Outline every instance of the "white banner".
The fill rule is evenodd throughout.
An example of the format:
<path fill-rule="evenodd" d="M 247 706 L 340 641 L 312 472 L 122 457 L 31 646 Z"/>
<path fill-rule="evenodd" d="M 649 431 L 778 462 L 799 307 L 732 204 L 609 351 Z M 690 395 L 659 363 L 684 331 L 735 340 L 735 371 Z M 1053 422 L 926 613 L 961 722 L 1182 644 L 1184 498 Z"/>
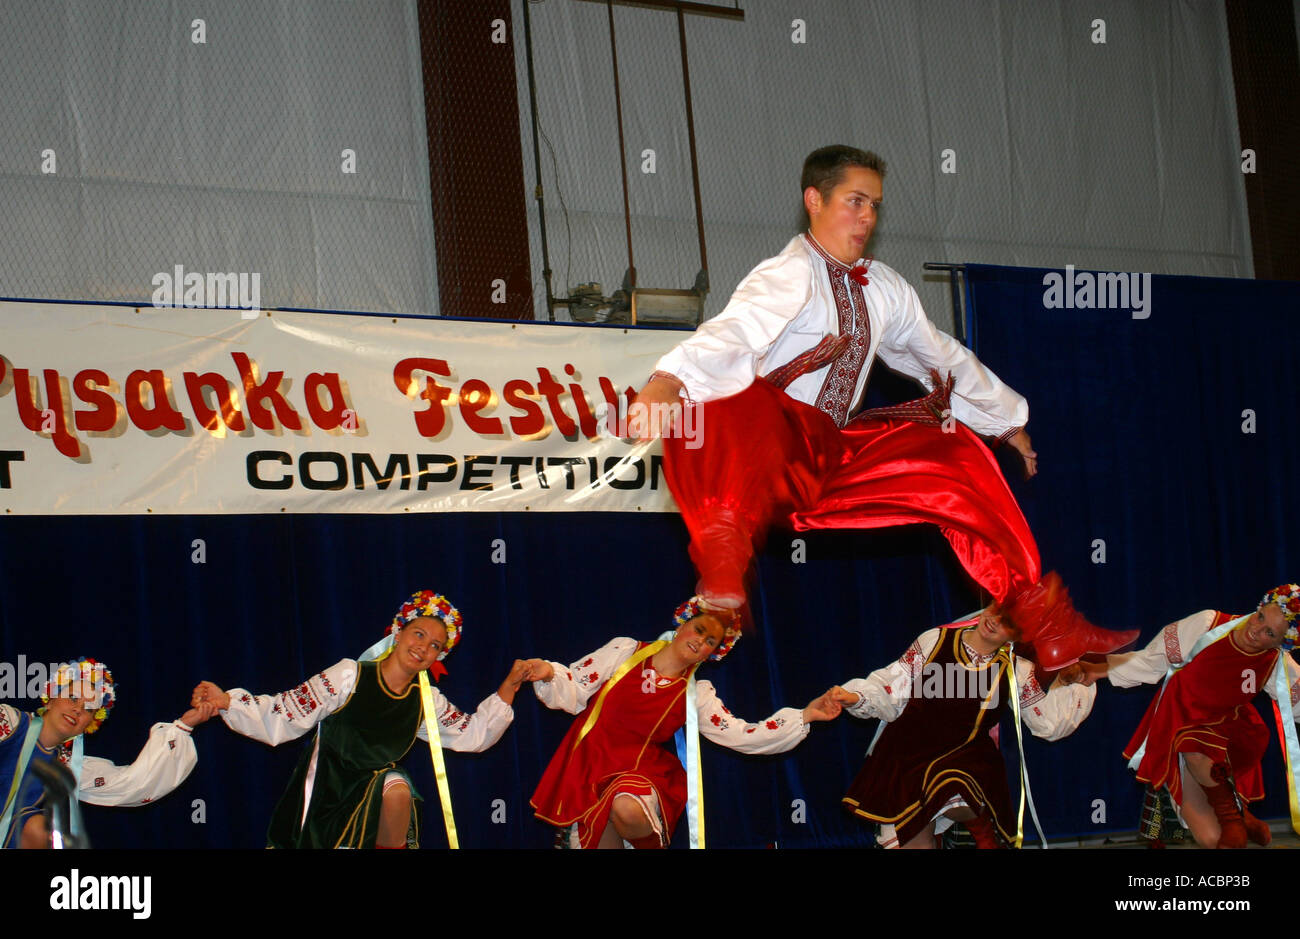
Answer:
<path fill-rule="evenodd" d="M 658 444 L 639 445 L 617 438 L 613 407 L 643 385 L 658 358 L 684 336 L 680 331 L 438 320 L 333 314 L 248 311 L 0 302 L 0 504 L 11 514 L 136 514 L 424 512 L 479 510 L 536 511 L 672 511 Z"/>

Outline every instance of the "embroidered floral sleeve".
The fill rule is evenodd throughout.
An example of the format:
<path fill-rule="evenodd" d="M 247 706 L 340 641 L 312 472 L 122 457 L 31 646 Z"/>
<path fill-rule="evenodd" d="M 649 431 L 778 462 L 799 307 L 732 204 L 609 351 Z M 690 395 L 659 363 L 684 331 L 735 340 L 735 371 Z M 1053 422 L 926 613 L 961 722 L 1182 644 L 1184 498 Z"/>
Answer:
<path fill-rule="evenodd" d="M 1045 693 L 1042 688 L 1032 663 L 1021 657 L 1016 657 L 1016 675 L 1020 690 L 1020 718 L 1035 736 L 1048 740 L 1059 740 L 1073 733 L 1089 715 L 1094 704 L 1097 690 L 1095 685 L 1087 686 L 1081 684 L 1065 685 L 1057 678 Z"/>
<path fill-rule="evenodd" d="M 1107 678 L 1117 687 L 1128 687 L 1159 682 L 1165 677 L 1170 664 L 1181 664 L 1198 639 L 1212 627 L 1216 614 L 1214 610 L 1204 610 L 1194 614 L 1165 627 L 1155 635 L 1145 648 L 1134 652 L 1110 655 L 1106 658 L 1109 666 Z"/>
<path fill-rule="evenodd" d="M 1177 665 L 1182 663 L 1184 659 L 1178 633 L 1178 623 L 1171 623 L 1162 630 L 1162 635 L 1166 660 L 1170 665 Z"/>
<path fill-rule="evenodd" d="M 897 661 L 861 679 L 854 679 L 844 683 L 845 690 L 859 694 L 858 701 L 846 709 L 852 716 L 862 719 L 879 718 L 886 721 L 895 720 L 905 709 L 913 687 L 920 679 L 926 661 L 940 637 L 941 629 L 928 630 L 917 638 Z"/>
<path fill-rule="evenodd" d="M 620 636 L 592 653 L 567 666 L 557 662 L 549 662 L 555 674 L 549 682 L 535 681 L 532 686 L 538 699 L 548 707 L 576 714 L 582 711 L 590 698 L 621 664 L 636 652 L 639 643 L 634 639 Z"/>
<path fill-rule="evenodd" d="M 1047 696 L 1040 683 L 1035 669 L 1031 666 L 1023 673 L 1018 659 L 1017 664 L 1017 678 L 1020 690 L 1019 695 L 1019 704 L 1022 709 L 1036 704 Z"/>
<path fill-rule="evenodd" d="M 143 749 L 130 765 L 118 766 L 109 761 L 87 755 L 83 760 L 78 796 L 81 801 L 97 805 L 114 806 L 137 806 L 151 802 L 170 793 L 186 779 L 197 763 L 197 753 L 189 731 L 178 722 L 155 724 Z"/>
<path fill-rule="evenodd" d="M 222 718 L 231 729 L 248 737 L 273 746 L 301 737 L 327 716 L 343 706 L 355 686 L 358 665 L 355 660 L 345 659 L 292 689 L 273 696 L 255 695 L 241 688 L 229 689 L 231 704 L 228 710 L 221 712 Z"/>
<path fill-rule="evenodd" d="M 754 754 L 771 754 L 784 752 L 798 745 L 808 734 L 809 728 L 803 721 L 801 708 L 783 708 L 762 722 L 750 724 L 730 713 L 719 699 L 711 681 L 697 681 L 697 708 L 700 733 L 711 741 L 739 752 Z"/>
<path fill-rule="evenodd" d="M 434 687 L 432 691 L 439 728 L 439 738 L 442 745 L 450 749 L 462 752 L 480 752 L 489 748 L 499 740 L 513 720 L 513 709 L 494 692 L 482 701 L 474 712 L 466 713 L 457 708 Z M 427 730 L 422 720 L 417 732 L 419 739 L 427 741 Z"/>

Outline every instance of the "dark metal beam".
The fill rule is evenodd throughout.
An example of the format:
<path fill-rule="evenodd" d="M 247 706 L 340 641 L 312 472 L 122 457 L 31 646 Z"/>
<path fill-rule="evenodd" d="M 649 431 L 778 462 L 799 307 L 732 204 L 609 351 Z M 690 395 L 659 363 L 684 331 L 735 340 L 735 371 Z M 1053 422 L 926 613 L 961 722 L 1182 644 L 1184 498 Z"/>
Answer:
<path fill-rule="evenodd" d="M 966 313 L 964 301 L 964 296 L 961 283 L 965 272 L 966 264 L 943 262 L 923 262 L 923 269 L 930 271 L 944 271 L 948 273 L 950 287 L 955 337 L 965 345 L 969 345 L 966 326 Z"/>
<path fill-rule="evenodd" d="M 1241 147 L 1254 151 L 1258 170 L 1243 174 L 1256 279 L 1300 280 L 1300 227 L 1295 222 L 1300 213 L 1300 180 L 1295 171 L 1297 154 L 1300 150 L 1300 64 L 1292 0 L 1226 0 L 1225 4 Z M 1233 153 L 1230 162 L 1240 166 L 1241 155 Z"/>
<path fill-rule="evenodd" d="M 478 0 L 472 5 L 459 0 L 417 0 L 429 163 L 432 212 L 440 311 L 443 315 L 500 319 L 534 319 L 534 312 L 513 37 L 506 43 L 489 42 L 487 25 L 495 18 L 511 23 L 510 0 Z M 498 279 L 506 282 L 505 303 L 492 303 L 493 285 Z"/>

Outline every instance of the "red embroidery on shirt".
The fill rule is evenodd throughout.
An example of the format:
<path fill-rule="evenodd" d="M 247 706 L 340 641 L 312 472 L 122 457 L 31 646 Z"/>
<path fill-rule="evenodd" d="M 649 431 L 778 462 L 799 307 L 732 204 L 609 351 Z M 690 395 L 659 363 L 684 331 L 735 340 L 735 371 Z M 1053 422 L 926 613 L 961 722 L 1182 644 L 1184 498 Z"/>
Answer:
<path fill-rule="evenodd" d="M 806 243 L 825 261 L 826 271 L 836 306 L 839 336 L 851 336 L 848 346 L 830 367 L 819 392 L 815 406 L 829 415 L 839 428 L 844 426 L 856 391 L 859 377 L 866 361 L 871 339 L 870 322 L 862 286 L 858 282 L 844 283 L 849 267 L 828 256 L 809 238 Z"/>
<path fill-rule="evenodd" d="M 594 659 L 593 657 L 590 657 L 582 663 L 580 667 L 584 668 L 588 667 L 593 663 Z"/>
<path fill-rule="evenodd" d="M 774 730 L 778 728 L 778 723 L 774 720 L 768 720 L 765 724 L 766 728 L 770 730 Z"/>
<path fill-rule="evenodd" d="M 713 714 L 710 719 L 712 723 L 716 726 L 721 725 L 721 716 L 717 714 Z"/>
<path fill-rule="evenodd" d="M 13 727 L 8 720 L 4 711 L 0 709 L 0 739 L 5 739 L 13 733 Z"/>
<path fill-rule="evenodd" d="M 1180 664 L 1183 660 L 1178 633 L 1178 624 L 1174 623 L 1165 627 L 1163 631 L 1166 657 L 1170 664 Z"/>
<path fill-rule="evenodd" d="M 914 642 L 906 651 L 900 659 L 900 663 L 906 666 L 910 667 L 914 666 L 921 655 L 921 650 L 918 642 Z"/>
<path fill-rule="evenodd" d="M 1039 682 L 1035 673 L 1031 673 L 1025 682 L 1021 692 L 1021 706 L 1029 706 L 1042 699 L 1046 696 Z M 1039 713 L 1035 708 L 1036 713 Z"/>
<path fill-rule="evenodd" d="M 97 788 L 104 787 L 106 783 L 105 777 L 99 776 L 94 779 L 93 787 Z"/>
<path fill-rule="evenodd" d="M 308 683 L 304 683 L 293 690 L 291 693 L 294 697 L 294 701 L 302 713 L 307 714 L 317 709 L 318 705 L 316 698 L 313 691 Z"/>

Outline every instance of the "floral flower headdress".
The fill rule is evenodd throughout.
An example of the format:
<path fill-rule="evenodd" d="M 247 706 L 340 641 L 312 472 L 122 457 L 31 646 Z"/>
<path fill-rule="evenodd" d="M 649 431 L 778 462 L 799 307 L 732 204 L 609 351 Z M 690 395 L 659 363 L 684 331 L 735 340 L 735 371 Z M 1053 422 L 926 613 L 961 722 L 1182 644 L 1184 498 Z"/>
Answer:
<path fill-rule="evenodd" d="M 43 706 L 37 710 L 38 716 L 43 716 L 52 697 L 66 696 L 66 690 L 75 682 L 91 685 L 97 706 L 92 720 L 84 732 L 91 735 L 97 731 L 114 705 L 116 696 L 116 687 L 108 667 L 92 658 L 81 658 L 58 666 L 52 679 L 47 682 L 41 696 Z"/>
<path fill-rule="evenodd" d="M 447 635 L 446 644 L 429 670 L 436 680 L 447 673 L 445 667 L 440 664 L 460 640 L 463 622 L 461 614 L 443 595 L 434 593 L 429 590 L 422 590 L 415 593 L 404 602 L 390 624 L 389 631 L 394 638 L 401 629 L 414 620 L 423 617 L 437 618 L 444 625 Z"/>
<path fill-rule="evenodd" d="M 1265 594 L 1259 605 L 1260 610 L 1270 603 L 1276 603 L 1289 625 L 1281 645 L 1282 650 L 1289 652 L 1295 647 L 1300 637 L 1300 585 L 1290 583 L 1280 585 Z"/>
<path fill-rule="evenodd" d="M 736 611 L 728 609 L 720 609 L 705 605 L 700 596 L 693 596 L 676 609 L 673 619 L 675 627 L 679 628 L 688 622 L 702 615 L 709 615 L 714 617 L 723 625 L 724 631 L 723 639 L 709 657 L 713 661 L 720 661 L 730 652 L 740 637 L 741 633 L 740 619 Z"/>

